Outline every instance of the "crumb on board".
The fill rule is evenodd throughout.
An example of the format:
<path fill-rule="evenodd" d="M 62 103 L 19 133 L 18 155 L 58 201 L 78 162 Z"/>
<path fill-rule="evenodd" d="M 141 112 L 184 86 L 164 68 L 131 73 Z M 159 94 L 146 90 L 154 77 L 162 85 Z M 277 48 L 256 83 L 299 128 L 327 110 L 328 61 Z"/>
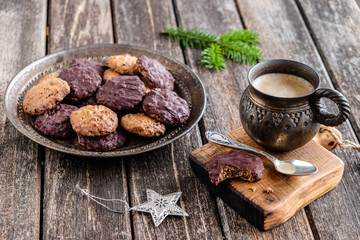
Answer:
<path fill-rule="evenodd" d="M 265 190 L 263 191 L 267 193 L 269 194 L 274 192 L 272 188 L 270 187 L 269 187 Z"/>
<path fill-rule="evenodd" d="M 253 192 L 255 192 L 256 191 L 256 187 L 250 187 L 249 189 Z"/>

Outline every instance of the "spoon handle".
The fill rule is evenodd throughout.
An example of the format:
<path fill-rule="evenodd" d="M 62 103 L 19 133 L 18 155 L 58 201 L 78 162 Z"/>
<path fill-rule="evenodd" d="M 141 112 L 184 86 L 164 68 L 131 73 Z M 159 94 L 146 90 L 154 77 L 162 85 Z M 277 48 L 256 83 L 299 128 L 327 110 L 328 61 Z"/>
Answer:
<path fill-rule="evenodd" d="M 243 144 L 228 138 L 225 136 L 219 133 L 210 131 L 206 131 L 205 135 L 208 140 L 215 143 L 226 146 L 249 151 L 257 153 L 264 156 L 270 160 L 275 164 L 275 162 L 279 161 L 278 159 L 271 155 L 263 151 L 253 147 Z"/>

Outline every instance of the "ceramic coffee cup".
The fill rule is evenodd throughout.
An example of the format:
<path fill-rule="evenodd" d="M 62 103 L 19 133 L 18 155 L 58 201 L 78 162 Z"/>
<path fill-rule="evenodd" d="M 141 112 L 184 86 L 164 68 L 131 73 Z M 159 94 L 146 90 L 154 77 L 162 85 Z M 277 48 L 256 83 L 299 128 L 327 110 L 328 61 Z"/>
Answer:
<path fill-rule="evenodd" d="M 248 74 L 249 85 L 242 95 L 240 103 L 240 118 L 245 131 L 256 143 L 267 149 L 274 151 L 289 151 L 301 147 L 312 139 L 318 131 L 321 123 L 328 126 L 336 126 L 344 122 L 348 117 L 350 113 L 350 105 L 344 96 L 336 90 L 325 88 L 319 88 L 320 81 L 317 72 L 310 67 L 302 63 L 289 60 L 276 59 L 262 62 L 251 68 Z M 265 93 L 254 86 L 254 81 L 263 75 L 271 73 L 289 74 L 305 79 L 312 89 L 306 94 L 294 97 L 275 96 L 271 93 Z M 319 100 L 324 97 L 335 102 L 338 108 L 338 114 L 333 114 L 326 111 Z M 273 93 L 278 93 L 275 89 Z"/>

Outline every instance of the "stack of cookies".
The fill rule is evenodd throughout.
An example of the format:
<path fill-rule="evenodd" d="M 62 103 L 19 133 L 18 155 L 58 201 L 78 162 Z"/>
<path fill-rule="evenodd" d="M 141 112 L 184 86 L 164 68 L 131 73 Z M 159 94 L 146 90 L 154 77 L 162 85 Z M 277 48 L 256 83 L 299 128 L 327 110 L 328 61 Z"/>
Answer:
<path fill-rule="evenodd" d="M 185 123 L 190 116 L 190 110 L 186 101 L 178 96 L 174 89 L 175 80 L 170 72 L 156 60 L 146 56 L 136 57 L 126 54 L 109 57 L 105 65 L 101 63 L 85 59 L 75 59 L 68 68 L 64 70 L 58 75 L 50 74 L 45 76 L 33 87 L 26 93 L 23 103 L 23 109 L 27 114 L 36 115 L 35 128 L 42 134 L 49 137 L 65 139 L 71 137 L 75 131 L 79 144 L 89 149 L 99 151 L 108 151 L 122 146 L 131 135 L 135 134 L 145 137 L 158 137 L 165 134 L 166 128 Z"/>

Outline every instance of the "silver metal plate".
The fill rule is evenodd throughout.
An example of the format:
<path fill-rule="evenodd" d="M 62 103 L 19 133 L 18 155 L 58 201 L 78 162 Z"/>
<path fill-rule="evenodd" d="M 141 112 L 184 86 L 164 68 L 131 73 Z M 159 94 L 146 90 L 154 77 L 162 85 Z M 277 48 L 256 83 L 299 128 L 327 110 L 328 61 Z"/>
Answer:
<path fill-rule="evenodd" d="M 7 116 L 12 124 L 23 134 L 32 140 L 46 147 L 62 152 L 81 156 L 94 157 L 117 157 L 138 154 L 159 148 L 168 144 L 180 138 L 192 129 L 201 118 L 204 112 L 206 103 L 206 95 L 204 87 L 200 79 L 189 67 L 178 61 L 157 52 L 139 47 L 129 45 L 115 44 L 100 44 L 70 49 L 66 50 L 46 56 L 30 64 L 20 71 L 9 83 L 5 93 L 4 106 Z M 114 55 L 123 54 L 126 53 L 139 57 L 143 55 L 156 59 L 166 67 L 173 75 L 175 79 L 175 90 L 179 96 L 185 99 L 189 105 L 191 110 L 191 115 L 188 121 L 183 125 L 167 130 L 164 136 L 157 138 L 146 138 L 138 136 L 134 134 L 130 134 L 128 142 L 120 148 L 107 152 L 97 152 L 88 150 L 79 145 L 75 136 L 71 139 L 63 140 L 48 138 L 38 133 L 34 127 L 34 117 L 28 115 L 23 112 L 22 104 L 24 96 L 27 90 L 34 86 L 39 79 L 46 74 L 59 72 L 63 69 L 69 66 L 72 60 L 78 58 L 85 58 L 97 61 L 105 62 L 109 56 Z"/>

